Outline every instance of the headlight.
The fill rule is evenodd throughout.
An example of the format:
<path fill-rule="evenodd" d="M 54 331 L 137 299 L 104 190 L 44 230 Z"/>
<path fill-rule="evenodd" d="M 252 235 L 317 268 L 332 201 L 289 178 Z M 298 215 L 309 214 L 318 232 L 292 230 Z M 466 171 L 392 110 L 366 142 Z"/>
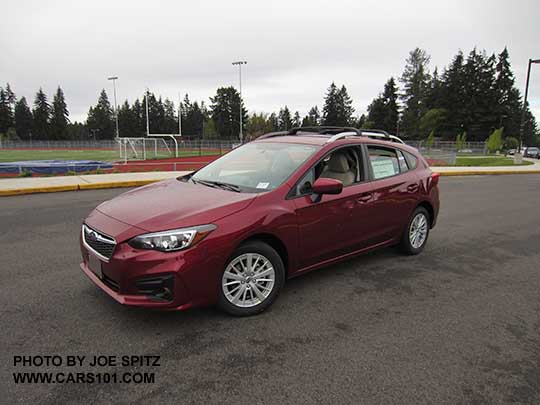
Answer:
<path fill-rule="evenodd" d="M 145 249 L 156 250 L 166 252 L 181 250 L 194 245 L 203 239 L 211 232 L 217 228 L 214 224 L 208 224 L 210 225 L 205 225 L 159 232 L 140 235 L 132 239 L 128 242 L 131 247 L 138 249 Z"/>

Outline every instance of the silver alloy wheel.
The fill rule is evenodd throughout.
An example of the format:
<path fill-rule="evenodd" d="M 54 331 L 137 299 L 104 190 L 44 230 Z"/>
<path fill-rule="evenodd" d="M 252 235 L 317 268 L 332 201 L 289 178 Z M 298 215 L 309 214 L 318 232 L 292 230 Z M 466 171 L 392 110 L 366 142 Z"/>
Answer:
<path fill-rule="evenodd" d="M 427 218 L 425 214 L 420 211 L 413 219 L 410 226 L 409 233 L 409 239 L 411 246 L 415 249 L 419 249 L 424 243 L 427 237 L 428 227 L 428 223 Z"/>
<path fill-rule="evenodd" d="M 256 253 L 247 253 L 237 257 L 229 263 L 222 277 L 222 291 L 229 302 L 238 307 L 247 308 L 255 306 L 263 302 L 269 296 L 273 289 L 275 282 L 275 271 L 270 261 L 263 255 Z"/>

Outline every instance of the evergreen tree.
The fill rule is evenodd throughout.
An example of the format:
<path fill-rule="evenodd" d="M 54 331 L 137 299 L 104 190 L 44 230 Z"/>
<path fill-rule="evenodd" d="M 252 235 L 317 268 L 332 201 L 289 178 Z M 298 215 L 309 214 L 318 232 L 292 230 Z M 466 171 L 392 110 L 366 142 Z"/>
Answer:
<path fill-rule="evenodd" d="M 522 145 L 529 146 L 535 145 L 539 145 L 540 142 L 538 130 L 538 126 L 534 116 L 531 112 L 529 107 L 529 103 L 527 101 L 524 117 L 523 124 Z"/>
<path fill-rule="evenodd" d="M 453 59 L 449 67 L 444 70 L 442 81 L 442 94 L 441 107 L 447 111 L 447 116 L 446 125 L 441 132 L 444 139 L 452 139 L 455 134 L 463 132 L 463 127 L 465 116 L 467 112 L 468 101 L 465 88 L 467 84 L 464 64 L 465 60 L 463 53 L 460 50 Z"/>
<path fill-rule="evenodd" d="M 286 105 L 284 108 L 280 109 L 278 116 L 278 129 L 281 131 L 285 131 L 291 129 L 293 126 L 293 124 L 291 116 L 290 111 Z"/>
<path fill-rule="evenodd" d="M 270 120 L 268 114 L 262 113 L 253 113 L 249 118 L 246 124 L 246 132 L 249 138 L 252 139 L 257 138 L 257 137 L 266 133 L 274 131 L 274 129 Z"/>
<path fill-rule="evenodd" d="M 438 72 L 438 68 L 435 67 L 430 81 L 427 89 L 425 103 L 427 109 L 442 108 L 443 88 L 443 82 L 440 77 Z"/>
<path fill-rule="evenodd" d="M 69 139 L 80 140 L 84 140 L 89 138 L 89 135 L 88 130 L 85 124 L 83 123 L 78 122 L 75 122 L 68 124 L 67 133 L 68 131 L 68 137 Z"/>
<path fill-rule="evenodd" d="M 352 120 L 355 109 L 352 106 L 352 100 L 347 91 L 346 87 L 343 84 L 338 93 L 338 117 L 336 125 L 341 126 L 349 126 L 353 124 Z"/>
<path fill-rule="evenodd" d="M 300 115 L 298 111 L 296 111 L 293 118 L 293 126 L 296 127 L 300 127 L 302 123 L 302 121 Z"/>
<path fill-rule="evenodd" d="M 398 108 L 397 101 L 398 97 L 396 84 L 394 79 L 391 77 L 385 84 L 383 93 L 378 96 L 368 107 L 368 115 L 367 119 L 369 123 L 370 127 L 384 130 L 390 132 L 396 131 L 398 119 Z"/>
<path fill-rule="evenodd" d="M 338 90 L 334 82 L 333 81 L 327 91 L 324 102 L 323 111 L 323 125 L 338 126 L 338 116 L 339 114 L 338 109 L 339 109 L 338 105 L 339 101 Z"/>
<path fill-rule="evenodd" d="M 279 129 L 279 123 L 277 115 L 273 111 L 268 118 L 268 119 L 270 131 L 278 131 Z"/>
<path fill-rule="evenodd" d="M 182 105 L 182 132 L 183 136 L 195 138 L 204 136 L 203 135 L 205 123 L 209 118 L 204 102 L 199 103 L 195 101 L 192 103 L 189 99 L 188 94 L 186 94 Z M 211 124 L 215 126 L 215 123 Z"/>
<path fill-rule="evenodd" d="M 149 134 L 161 134 L 166 133 L 164 126 L 165 122 L 165 110 L 163 102 L 160 96 L 158 99 L 153 92 L 148 92 L 144 95 L 142 103 L 145 110 L 144 115 L 145 125 L 146 127 L 146 98 L 148 98 L 148 112 Z"/>
<path fill-rule="evenodd" d="M 54 95 L 51 112 L 50 131 L 51 139 L 68 139 L 68 134 L 67 129 L 69 122 L 69 114 L 62 89 L 59 86 L 55 95 Z"/>
<path fill-rule="evenodd" d="M 367 128 L 366 125 L 366 124 L 368 120 L 366 115 L 364 114 L 363 114 L 355 121 L 355 125 L 353 125 L 357 128 Z"/>
<path fill-rule="evenodd" d="M 0 87 L 0 134 L 7 134 L 8 130 L 14 127 L 14 121 L 13 112 L 11 108 L 10 97 L 8 91 Z"/>
<path fill-rule="evenodd" d="M 400 80 L 403 84 L 403 93 L 401 96 L 404 106 L 402 121 L 402 131 L 405 133 L 406 137 L 413 138 L 417 136 L 419 121 L 422 116 L 427 110 L 425 103 L 428 92 L 430 78 L 428 68 L 430 57 L 425 51 L 419 48 L 416 48 L 409 54 L 404 71 Z"/>
<path fill-rule="evenodd" d="M 90 107 L 87 120 L 87 127 L 95 139 L 113 139 L 115 135 L 115 128 L 113 112 L 105 90 L 103 89 L 100 94 L 97 105 L 93 107 Z"/>
<path fill-rule="evenodd" d="M 393 132 L 396 131 L 399 117 L 398 104 L 398 98 L 397 87 L 395 81 L 392 76 L 386 83 L 384 88 L 383 97 L 385 104 L 385 117 L 383 123 L 382 129 L 383 129 L 389 132 Z"/>
<path fill-rule="evenodd" d="M 385 103 L 381 94 L 375 99 L 371 103 L 367 108 L 368 112 L 367 122 L 369 123 L 368 128 L 372 128 L 383 129 L 384 122 L 386 117 L 386 112 Z"/>
<path fill-rule="evenodd" d="M 11 111 L 13 111 L 15 106 L 16 100 L 16 98 L 14 92 L 13 92 L 9 83 L 6 83 L 6 87 L 4 91 L 5 91 L 8 104 L 9 104 Z"/>
<path fill-rule="evenodd" d="M 173 102 L 167 98 L 166 98 L 164 102 L 164 133 L 170 134 L 174 134 L 178 133 L 178 124 L 177 113 Z"/>
<path fill-rule="evenodd" d="M 347 91 L 346 87 L 343 85 L 339 90 L 333 81 L 328 89 L 325 98 L 325 103 L 323 109 L 323 125 L 336 126 L 348 126 L 352 124 L 352 117 L 355 109 L 352 106 L 352 100 Z"/>
<path fill-rule="evenodd" d="M 140 137 L 145 135 L 144 131 L 143 121 L 141 121 L 141 116 L 145 117 L 144 116 L 139 100 L 136 100 L 132 108 L 127 101 L 127 99 L 123 104 L 119 106 L 118 111 L 118 115 L 119 133 L 121 137 Z M 135 106 L 138 106 L 136 110 Z"/>
<path fill-rule="evenodd" d="M 34 139 L 48 139 L 49 135 L 49 128 L 50 122 L 51 108 L 48 102 L 45 94 L 41 88 L 40 88 L 36 95 L 34 102 L 34 107 L 32 112 L 33 116 L 33 126 L 32 133 Z"/>
<path fill-rule="evenodd" d="M 510 136 L 514 137 L 518 136 L 520 127 L 521 104 L 519 91 L 514 86 L 515 80 L 511 68 L 509 60 L 509 54 L 506 47 L 498 56 L 496 67 L 495 89 L 497 102 L 494 106 L 496 115 L 496 119 L 499 127 L 504 126 L 504 132 L 505 136 Z"/>
<path fill-rule="evenodd" d="M 24 96 L 15 104 L 15 127 L 18 137 L 24 140 L 31 139 L 32 123 L 32 113 Z"/>
<path fill-rule="evenodd" d="M 313 106 L 309 111 L 307 115 L 303 118 L 302 122 L 302 126 L 308 126 L 306 127 L 315 126 L 319 126 L 321 123 L 321 116 L 317 106 Z"/>
<path fill-rule="evenodd" d="M 212 118 L 207 118 L 204 125 L 203 137 L 206 138 L 213 139 L 218 137 L 218 135 L 216 127 L 214 122 Z"/>
<path fill-rule="evenodd" d="M 132 120 L 135 120 L 133 124 L 128 126 L 128 128 L 124 132 L 120 128 L 120 134 L 127 134 L 122 136 L 135 137 L 139 137 L 146 136 L 146 112 L 145 107 L 141 101 L 137 98 L 131 107 L 131 114 Z M 120 119 L 119 115 L 119 124 L 121 127 Z"/>
<path fill-rule="evenodd" d="M 495 60 L 494 56 L 487 57 L 485 52 L 479 52 L 474 48 L 468 55 L 464 68 L 466 86 L 464 90 L 467 108 L 462 118 L 462 123 L 472 141 L 477 141 L 486 139 L 494 127 L 496 119 L 496 115 L 493 109 L 497 97 L 494 89 L 495 71 L 494 64 Z"/>
<path fill-rule="evenodd" d="M 218 133 L 220 137 L 232 139 L 233 138 L 238 138 L 240 131 L 240 110 L 242 113 L 242 121 L 244 126 L 247 121 L 247 110 L 243 107 L 243 102 L 237 90 L 233 86 L 218 88 L 215 96 L 211 98 L 211 107 L 210 105 L 211 116 L 214 121 Z"/>

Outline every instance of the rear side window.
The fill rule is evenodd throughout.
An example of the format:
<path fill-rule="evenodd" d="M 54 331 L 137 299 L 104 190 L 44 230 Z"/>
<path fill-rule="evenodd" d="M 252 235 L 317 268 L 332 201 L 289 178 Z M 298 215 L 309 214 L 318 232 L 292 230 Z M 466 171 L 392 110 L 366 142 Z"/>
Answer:
<path fill-rule="evenodd" d="M 398 156 L 400 171 L 403 173 L 409 170 L 409 169 L 406 158 L 405 157 L 402 151 L 398 150 L 397 151 Z"/>
<path fill-rule="evenodd" d="M 375 180 L 393 176 L 400 173 L 400 164 L 397 152 L 394 149 L 377 147 L 373 146 L 368 146 L 369 159 L 373 175 Z"/>
<path fill-rule="evenodd" d="M 418 161 L 416 157 L 412 154 L 408 152 L 404 151 L 403 152 L 408 164 L 408 167 L 412 170 L 416 168 L 418 163 Z"/>

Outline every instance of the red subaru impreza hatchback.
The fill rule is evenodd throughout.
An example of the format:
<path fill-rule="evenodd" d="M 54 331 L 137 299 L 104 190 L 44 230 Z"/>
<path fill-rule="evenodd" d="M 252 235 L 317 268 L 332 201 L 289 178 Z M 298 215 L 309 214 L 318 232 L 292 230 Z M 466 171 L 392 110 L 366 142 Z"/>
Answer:
<path fill-rule="evenodd" d="M 259 313 L 272 304 L 287 279 L 373 249 L 399 244 L 406 254 L 418 254 L 425 247 L 430 230 L 435 224 L 439 208 L 438 174 L 432 172 L 417 150 L 401 143 L 398 138 L 379 131 L 331 127 L 315 127 L 268 134 L 237 148 L 199 170 L 186 176 L 156 183 L 129 191 L 98 206 L 84 221 L 81 234 L 82 270 L 96 284 L 114 299 L 123 304 L 145 307 L 182 310 L 196 306 L 216 304 L 228 313 L 241 316 Z"/>

